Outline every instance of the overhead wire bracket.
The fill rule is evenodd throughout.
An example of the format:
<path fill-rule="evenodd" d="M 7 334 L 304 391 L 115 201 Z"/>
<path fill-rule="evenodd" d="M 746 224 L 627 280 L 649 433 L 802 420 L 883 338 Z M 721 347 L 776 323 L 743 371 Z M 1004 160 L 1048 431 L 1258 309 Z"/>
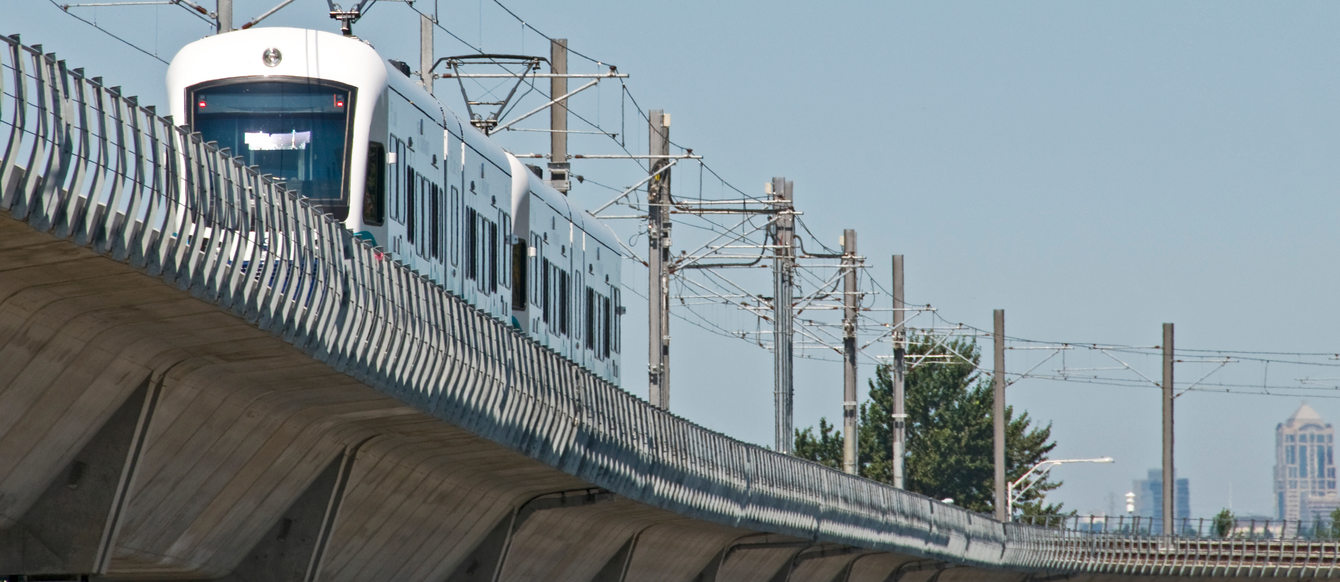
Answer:
<path fill-rule="evenodd" d="M 626 74 L 617 73 L 617 68 L 611 65 L 607 73 L 581 74 L 557 74 L 540 72 L 542 63 L 549 63 L 548 59 L 538 56 L 503 54 L 473 54 L 438 58 L 428 73 L 434 79 L 457 79 L 471 124 L 487 134 L 509 128 L 514 124 L 545 110 L 554 104 L 592 87 L 604 78 L 628 78 Z M 528 80 L 545 78 L 570 78 L 593 79 L 588 83 L 562 96 L 553 97 L 542 105 L 506 123 L 501 122 L 521 85 Z M 505 97 L 500 100 L 488 101 L 482 99 L 472 99 L 465 84 L 465 79 L 515 79 L 514 83 Z M 486 73 L 466 71 L 481 66 L 502 68 L 503 72 Z M 434 73 L 439 66 L 445 64 L 450 72 Z"/>

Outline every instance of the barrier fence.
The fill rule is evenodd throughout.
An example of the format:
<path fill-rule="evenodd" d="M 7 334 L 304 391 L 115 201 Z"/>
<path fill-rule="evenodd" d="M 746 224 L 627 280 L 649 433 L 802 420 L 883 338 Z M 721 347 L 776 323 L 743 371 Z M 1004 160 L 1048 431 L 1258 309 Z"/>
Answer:
<path fill-rule="evenodd" d="M 1340 540 L 1340 524 L 1332 516 L 1319 514 L 1311 519 L 1287 520 L 1263 518 L 1231 518 L 1223 520 L 1212 517 L 1192 518 L 1180 518 L 1173 520 L 1173 537 L 1200 539 L 1286 539 L 1308 541 L 1323 541 Z M 1161 518 L 1156 516 L 1122 515 L 1111 516 L 1089 515 L 1030 515 L 1017 518 L 1016 522 L 1071 533 L 1118 534 L 1149 537 L 1163 535 Z"/>

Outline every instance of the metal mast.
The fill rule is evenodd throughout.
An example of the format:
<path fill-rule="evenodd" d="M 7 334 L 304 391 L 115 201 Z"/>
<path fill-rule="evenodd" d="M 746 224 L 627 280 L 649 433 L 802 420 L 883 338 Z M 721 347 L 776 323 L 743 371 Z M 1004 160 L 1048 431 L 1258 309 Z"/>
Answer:
<path fill-rule="evenodd" d="M 1174 346 L 1174 323 L 1163 323 L 1162 397 L 1162 426 L 1163 432 L 1162 471 L 1162 532 L 1164 536 L 1174 535 L 1174 501 L 1175 489 L 1174 442 Z"/>
<path fill-rule="evenodd" d="M 648 184 L 648 215 L 649 243 L 648 254 L 649 282 L 648 289 L 649 311 L 649 400 L 655 406 L 668 411 L 670 382 L 669 367 L 669 278 L 671 233 L 670 210 L 670 171 L 664 167 L 668 165 L 670 116 L 661 110 L 651 110 L 649 117 L 649 151 L 652 161 L 650 168 L 652 177 Z"/>
<path fill-rule="evenodd" d="M 552 72 L 550 94 L 555 101 L 550 105 L 551 129 L 551 153 L 549 166 L 550 174 L 550 185 L 565 194 L 570 190 L 568 152 L 568 110 L 565 99 L 560 97 L 568 94 L 567 62 L 568 58 L 567 39 L 552 39 L 551 44 L 551 52 L 550 63 Z"/>
<path fill-rule="evenodd" d="M 775 426 L 775 450 L 788 454 L 793 453 L 793 397 L 794 393 L 793 360 L 793 301 L 795 264 L 793 198 L 793 183 L 782 177 L 774 177 L 770 185 L 770 192 L 776 204 L 775 209 L 777 213 L 772 226 L 775 245 L 773 269 L 774 281 L 773 307 Z"/>
<path fill-rule="evenodd" d="M 1002 522 L 1009 519 L 1008 510 L 1010 503 L 1007 497 L 1005 462 L 1006 453 L 1005 438 L 1005 367 L 1004 344 L 1004 309 L 996 309 L 993 313 L 993 330 L 994 368 L 992 381 L 993 389 L 993 449 L 995 515 L 997 520 Z"/>
<path fill-rule="evenodd" d="M 844 309 L 843 332 L 844 372 L 844 399 L 843 403 L 844 443 L 843 470 L 847 473 L 855 475 L 858 471 L 858 439 L 856 353 L 856 335 L 858 303 L 857 280 L 856 232 L 852 229 L 846 229 L 842 238 L 843 249 L 842 264 L 844 271 L 844 286 L 843 301 Z"/>
<path fill-rule="evenodd" d="M 426 14 L 421 14 L 420 23 L 420 82 L 431 96 L 434 90 L 434 78 L 432 72 L 434 64 L 433 54 L 434 48 L 434 19 Z"/>
<path fill-rule="evenodd" d="M 894 359 L 891 377 L 893 388 L 892 423 L 892 467 L 894 488 L 905 489 L 904 482 L 905 431 L 907 416 L 905 412 L 905 360 L 907 336 L 905 331 L 904 260 L 903 255 L 894 255 L 892 260 L 893 278 L 893 327 Z"/>
<path fill-rule="evenodd" d="M 217 24 L 216 29 L 216 33 L 225 33 L 233 30 L 233 0 L 217 0 L 216 13 Z"/>

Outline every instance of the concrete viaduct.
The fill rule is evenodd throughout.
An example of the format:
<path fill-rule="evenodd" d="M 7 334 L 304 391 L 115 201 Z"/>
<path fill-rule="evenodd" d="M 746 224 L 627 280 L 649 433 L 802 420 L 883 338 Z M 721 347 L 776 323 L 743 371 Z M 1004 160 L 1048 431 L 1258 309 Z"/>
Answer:
<path fill-rule="evenodd" d="M 731 439 L 669 414 L 567 362 L 368 247 L 296 197 L 101 81 L 14 37 L 0 37 L 0 346 L 0 579 L 23 580 L 759 580 L 1003 580 L 1327 576 L 1340 556 L 1334 544 L 1300 544 L 1274 552 L 1222 542 L 1065 535 L 1052 530 L 1009 524 Z"/>

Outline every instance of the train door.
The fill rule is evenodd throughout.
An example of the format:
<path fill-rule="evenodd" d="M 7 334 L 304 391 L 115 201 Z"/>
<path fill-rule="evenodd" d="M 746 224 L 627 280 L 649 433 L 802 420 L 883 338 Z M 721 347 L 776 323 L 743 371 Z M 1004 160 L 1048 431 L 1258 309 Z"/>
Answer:
<path fill-rule="evenodd" d="M 441 171 L 443 182 L 443 211 L 444 237 L 441 261 L 444 267 L 443 282 L 444 287 L 459 297 L 462 292 L 461 252 L 464 245 L 461 191 L 461 182 L 464 172 L 464 142 L 461 136 L 460 120 L 453 115 L 448 114 L 445 119 L 446 126 L 443 138 L 443 163 Z"/>
<path fill-rule="evenodd" d="M 351 215 L 355 212 L 361 212 L 361 228 L 355 234 L 375 245 L 384 248 L 390 247 L 386 223 L 388 183 L 391 178 L 388 169 L 388 142 L 387 137 L 389 133 L 387 114 L 389 94 L 383 91 L 374 107 L 366 160 L 365 177 L 362 186 L 361 200 L 354 200 L 352 195 L 357 193 L 357 189 L 351 182 Z"/>
<path fill-rule="evenodd" d="M 391 181 L 390 222 L 388 226 L 388 248 L 394 256 L 399 257 L 404 253 L 405 239 L 404 221 L 405 217 L 405 186 L 407 178 L 407 168 L 405 146 L 404 140 L 392 134 L 390 138 L 391 148 L 389 155 L 388 164 Z"/>

